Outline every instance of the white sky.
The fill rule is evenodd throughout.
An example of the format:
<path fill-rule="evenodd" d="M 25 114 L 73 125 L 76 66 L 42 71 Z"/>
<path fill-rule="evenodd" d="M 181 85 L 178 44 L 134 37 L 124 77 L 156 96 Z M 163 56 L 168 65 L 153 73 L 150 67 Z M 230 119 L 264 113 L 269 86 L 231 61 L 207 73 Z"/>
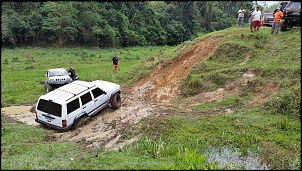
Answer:
<path fill-rule="evenodd" d="M 265 2 L 266 2 L 266 3 L 268 6 L 269 7 L 274 4 L 277 4 L 281 2 L 279 1 L 257 1 L 259 5 L 263 6 Z M 252 2 L 255 3 L 255 1 Z"/>

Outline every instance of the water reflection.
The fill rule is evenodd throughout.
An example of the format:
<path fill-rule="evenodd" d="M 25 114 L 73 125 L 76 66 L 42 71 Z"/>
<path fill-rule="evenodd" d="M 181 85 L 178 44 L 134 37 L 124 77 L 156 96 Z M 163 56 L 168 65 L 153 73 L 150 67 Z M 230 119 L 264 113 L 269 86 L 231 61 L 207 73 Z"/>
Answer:
<path fill-rule="evenodd" d="M 228 166 L 228 168 L 231 167 L 235 167 L 231 169 L 236 169 L 255 170 L 269 170 L 269 169 L 266 164 L 259 161 L 259 155 L 253 153 L 249 151 L 246 157 L 242 157 L 242 153 L 238 151 L 226 147 L 219 149 L 218 149 L 214 147 L 209 147 L 205 154 L 207 161 L 213 163 L 211 162 L 215 162 L 219 165 L 218 166 L 222 168 Z"/>

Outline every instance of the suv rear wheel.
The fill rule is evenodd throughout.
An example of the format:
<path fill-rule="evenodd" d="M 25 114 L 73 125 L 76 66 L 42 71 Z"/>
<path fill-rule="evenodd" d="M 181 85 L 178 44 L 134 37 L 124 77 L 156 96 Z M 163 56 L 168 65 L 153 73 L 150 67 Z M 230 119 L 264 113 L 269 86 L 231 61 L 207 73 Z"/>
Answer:
<path fill-rule="evenodd" d="M 72 128 L 73 129 L 79 128 L 87 124 L 93 120 L 94 119 L 86 115 L 84 116 L 83 116 L 79 118 L 75 121 L 74 122 Z"/>

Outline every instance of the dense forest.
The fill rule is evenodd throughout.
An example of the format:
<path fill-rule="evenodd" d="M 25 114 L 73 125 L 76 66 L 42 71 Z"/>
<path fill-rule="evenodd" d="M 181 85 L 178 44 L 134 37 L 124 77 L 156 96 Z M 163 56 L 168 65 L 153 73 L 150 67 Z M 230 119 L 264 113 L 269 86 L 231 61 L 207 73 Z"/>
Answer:
<path fill-rule="evenodd" d="M 198 34 L 211 32 L 217 30 L 221 30 L 230 27 L 236 23 L 237 15 L 236 13 L 242 5 L 246 9 L 250 9 L 253 5 L 252 1 L 112 1 L 108 2 L 104 1 L 40 1 L 34 2 L 26 1 L 24 2 L 2 2 L 1 9 L 1 25 L 2 47 L 43 46 L 68 47 L 74 46 L 97 47 L 105 48 L 110 47 L 146 46 L 153 45 L 175 45 L 198 36 Z M 247 22 L 247 14 L 244 21 Z"/>

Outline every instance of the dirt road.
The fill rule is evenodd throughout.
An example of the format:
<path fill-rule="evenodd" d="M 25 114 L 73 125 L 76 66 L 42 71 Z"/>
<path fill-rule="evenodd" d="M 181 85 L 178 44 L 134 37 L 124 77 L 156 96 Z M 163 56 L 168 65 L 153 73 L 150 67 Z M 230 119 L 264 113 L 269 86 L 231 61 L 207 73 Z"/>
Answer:
<path fill-rule="evenodd" d="M 117 149 L 122 147 L 127 144 L 137 140 L 135 137 L 129 140 L 121 140 L 123 133 L 129 126 L 134 125 L 142 118 L 150 116 L 162 116 L 166 114 L 161 112 L 161 110 L 166 108 L 165 106 L 169 103 L 171 99 L 177 96 L 179 92 L 179 82 L 182 77 L 186 76 L 192 67 L 196 64 L 206 59 L 215 51 L 217 44 L 223 40 L 226 36 L 220 37 L 215 37 L 211 36 L 192 45 L 190 45 L 184 53 L 175 59 L 159 65 L 154 72 L 147 77 L 141 80 L 131 87 L 125 88 L 122 87 L 122 107 L 117 110 L 105 109 L 93 117 L 93 120 L 87 124 L 75 130 L 65 132 L 61 132 L 51 129 L 48 130 L 53 133 L 50 138 L 57 141 L 66 141 L 83 142 L 88 147 L 105 147 L 109 149 Z M 1 115 L 4 114 L 29 125 L 40 127 L 47 128 L 38 124 L 34 121 L 35 117 L 34 113 L 30 112 L 31 106 L 14 106 L 12 107 L 1 108 Z M 216 98 L 214 95 L 210 98 Z M 118 139 L 120 143 L 116 143 Z"/>

